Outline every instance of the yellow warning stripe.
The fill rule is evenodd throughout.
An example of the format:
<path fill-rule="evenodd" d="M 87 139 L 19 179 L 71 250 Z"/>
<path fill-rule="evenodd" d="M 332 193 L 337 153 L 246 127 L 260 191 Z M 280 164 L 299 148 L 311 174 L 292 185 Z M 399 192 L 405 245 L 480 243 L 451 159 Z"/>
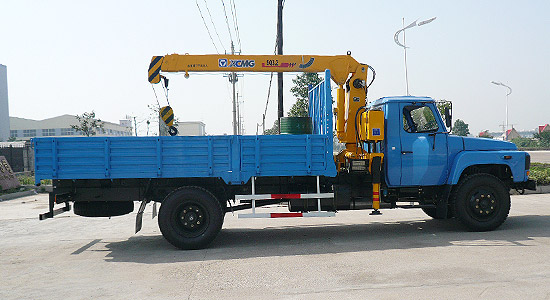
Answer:
<path fill-rule="evenodd" d="M 169 125 L 169 127 L 173 125 L 174 115 L 172 108 L 169 106 L 165 106 L 160 109 L 160 115 L 163 120 L 168 127 Z"/>
<path fill-rule="evenodd" d="M 160 72 L 164 56 L 154 56 L 151 61 L 148 72 L 148 78 L 149 82 L 153 83 L 157 83 L 160 82 Z"/>

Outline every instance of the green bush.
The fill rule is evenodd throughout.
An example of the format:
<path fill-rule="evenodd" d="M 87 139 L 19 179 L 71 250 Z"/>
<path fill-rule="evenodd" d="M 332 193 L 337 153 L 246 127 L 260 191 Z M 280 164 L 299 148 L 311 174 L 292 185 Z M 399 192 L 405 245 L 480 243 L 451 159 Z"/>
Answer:
<path fill-rule="evenodd" d="M 34 176 L 22 175 L 18 175 L 20 176 L 17 176 L 19 181 L 21 185 L 34 185 Z"/>
<path fill-rule="evenodd" d="M 550 183 L 550 164 L 533 163 L 532 165 L 531 165 L 529 178 L 535 180 L 538 186 L 539 185 L 549 185 Z"/>
<path fill-rule="evenodd" d="M 528 138 L 520 137 L 518 138 L 512 139 L 512 143 L 517 144 L 515 145 L 519 148 L 542 148 L 538 140 Z"/>
<path fill-rule="evenodd" d="M 35 184 L 35 180 L 34 176 L 24 175 L 17 175 L 18 179 L 21 185 L 33 185 Z M 52 183 L 53 182 L 49 179 L 45 179 L 47 180 L 41 180 L 41 185 L 51 185 Z"/>

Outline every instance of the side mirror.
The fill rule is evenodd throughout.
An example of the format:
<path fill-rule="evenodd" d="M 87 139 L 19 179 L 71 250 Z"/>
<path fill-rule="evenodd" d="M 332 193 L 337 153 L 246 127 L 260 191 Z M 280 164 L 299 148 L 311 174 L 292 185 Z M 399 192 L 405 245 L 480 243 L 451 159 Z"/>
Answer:
<path fill-rule="evenodd" d="M 449 107 L 445 108 L 445 119 L 446 125 L 449 129 L 450 131 L 452 128 L 452 111 Z"/>

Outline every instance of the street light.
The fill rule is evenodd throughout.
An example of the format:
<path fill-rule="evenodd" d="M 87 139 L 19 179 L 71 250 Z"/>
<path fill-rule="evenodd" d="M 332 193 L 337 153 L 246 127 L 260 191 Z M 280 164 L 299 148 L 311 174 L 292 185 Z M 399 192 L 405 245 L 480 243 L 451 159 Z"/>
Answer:
<path fill-rule="evenodd" d="M 410 95 L 409 92 L 408 78 L 407 59 L 407 49 L 405 35 L 405 30 L 417 26 L 421 26 L 429 23 L 435 20 L 437 18 L 435 17 L 428 19 L 417 23 L 418 19 L 405 27 L 404 18 L 403 19 L 403 28 L 397 31 L 394 36 L 394 40 L 396 44 L 404 48 L 404 57 L 406 76 L 406 87 L 407 95 Z M 399 39 L 399 35 L 402 31 L 403 33 L 403 44 L 400 43 Z"/>
<path fill-rule="evenodd" d="M 505 136 L 508 129 L 508 96 L 512 93 L 512 89 L 508 86 L 500 82 L 491 81 L 491 83 L 497 85 L 502 86 L 508 88 L 508 92 L 506 96 L 506 121 Z"/>

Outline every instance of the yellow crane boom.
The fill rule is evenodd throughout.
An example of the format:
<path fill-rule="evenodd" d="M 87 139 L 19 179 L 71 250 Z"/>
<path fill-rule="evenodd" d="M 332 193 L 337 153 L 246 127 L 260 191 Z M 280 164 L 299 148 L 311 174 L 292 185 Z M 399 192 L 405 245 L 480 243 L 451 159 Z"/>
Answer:
<path fill-rule="evenodd" d="M 148 74 L 149 82 L 154 84 L 160 81 L 161 72 L 184 72 L 187 78 L 190 72 L 316 72 L 322 72 L 329 68 L 332 80 L 338 85 L 335 110 L 336 118 L 336 130 L 339 141 L 347 144 L 348 150 L 353 151 L 358 139 L 355 126 L 356 111 L 366 104 L 367 74 L 368 66 L 357 62 L 348 51 L 348 55 L 323 56 L 319 55 L 227 55 L 223 54 L 205 55 L 174 54 L 163 56 L 154 56 L 151 61 Z"/>

